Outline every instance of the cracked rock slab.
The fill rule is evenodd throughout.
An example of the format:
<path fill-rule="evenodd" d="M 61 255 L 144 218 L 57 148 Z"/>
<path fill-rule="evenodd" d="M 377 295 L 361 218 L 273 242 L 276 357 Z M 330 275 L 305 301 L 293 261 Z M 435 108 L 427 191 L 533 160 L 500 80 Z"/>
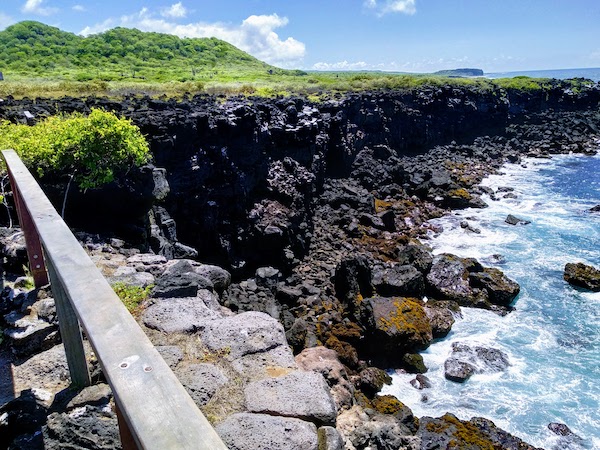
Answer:
<path fill-rule="evenodd" d="M 192 364 L 177 368 L 175 372 L 182 385 L 184 386 L 194 401 L 199 407 L 206 405 L 215 394 L 219 388 L 228 382 L 228 378 L 216 366 L 211 364 L 202 363 L 200 364 Z"/>
<path fill-rule="evenodd" d="M 221 314 L 207 307 L 200 297 L 185 297 L 181 298 L 170 298 L 156 299 L 154 303 L 143 312 L 142 319 L 143 323 L 150 328 L 167 333 L 192 333 L 205 326 L 212 321 L 222 318 Z"/>
<path fill-rule="evenodd" d="M 270 316 L 259 312 L 247 312 L 234 316 L 228 317 L 208 323 L 201 332 L 201 340 L 211 351 L 226 351 L 228 360 L 233 361 L 246 355 L 264 352 L 280 346 L 287 346 L 284 330 L 281 324 Z"/>
<path fill-rule="evenodd" d="M 334 424 L 336 417 L 336 407 L 330 394 L 328 386 L 322 375 L 315 372 L 294 371 L 286 375 L 278 377 L 264 379 L 250 383 L 245 389 L 246 407 L 251 412 L 299 418 L 325 424 Z"/>
<path fill-rule="evenodd" d="M 277 417 L 263 414 L 239 413 L 230 416 L 216 427 L 217 432 L 230 450 L 280 449 L 293 450 L 317 450 L 318 444 L 317 427 L 312 423 L 294 418 Z"/>

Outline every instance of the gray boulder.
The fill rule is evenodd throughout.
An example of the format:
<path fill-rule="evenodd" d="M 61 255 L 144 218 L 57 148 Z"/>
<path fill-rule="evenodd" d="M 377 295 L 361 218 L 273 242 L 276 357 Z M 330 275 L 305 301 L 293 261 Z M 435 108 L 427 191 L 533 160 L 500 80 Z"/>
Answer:
<path fill-rule="evenodd" d="M 471 364 L 465 361 L 463 361 L 457 358 L 452 357 L 447 359 L 444 364 L 445 378 L 449 380 L 461 383 L 467 380 L 476 372 L 476 368 Z"/>
<path fill-rule="evenodd" d="M 155 277 L 149 272 L 143 272 L 137 271 L 133 266 L 121 266 L 115 270 L 114 274 L 108 278 L 111 283 L 123 283 L 129 286 L 135 286 L 145 288 L 155 284 Z"/>
<path fill-rule="evenodd" d="M 429 388 L 433 387 L 432 386 L 431 381 L 425 375 L 421 374 L 417 374 L 415 378 L 416 379 L 410 380 L 410 384 L 417 389 L 421 390 Z"/>
<path fill-rule="evenodd" d="M 184 356 L 182 351 L 179 346 L 173 345 L 166 345 L 164 346 L 157 346 L 155 347 L 158 352 L 171 369 L 173 369 L 183 360 Z"/>
<path fill-rule="evenodd" d="M 288 374 L 273 378 L 268 378 L 250 383 L 245 390 L 246 407 L 250 412 L 298 418 L 328 425 L 335 423 L 336 415 L 336 408 L 326 383 L 322 375 L 315 372 L 294 371 Z"/>
<path fill-rule="evenodd" d="M 518 284 L 504 275 L 499 269 L 491 268 L 484 268 L 479 262 L 472 258 L 461 258 L 455 255 L 447 254 L 440 254 L 435 257 L 430 271 L 426 277 L 429 295 L 435 298 L 455 301 L 462 306 L 490 309 L 501 313 L 505 313 L 511 310 L 510 304 L 518 294 L 520 289 Z"/>
<path fill-rule="evenodd" d="M 14 353 L 21 356 L 34 354 L 52 347 L 60 342 L 60 337 L 57 325 L 38 318 L 35 314 L 25 314 L 15 311 L 11 313 L 7 314 L 4 318 L 9 327 L 4 330 L 4 334 L 8 341 Z"/>
<path fill-rule="evenodd" d="M 164 257 L 165 256 L 145 253 L 141 253 L 128 257 L 126 261 L 128 266 L 132 267 L 139 272 L 147 272 L 156 277 L 161 275 L 165 269 L 165 266 L 168 260 Z"/>
<path fill-rule="evenodd" d="M 256 283 L 260 286 L 273 290 L 275 289 L 281 277 L 281 272 L 273 267 L 267 266 L 269 267 L 261 267 L 256 270 Z"/>
<path fill-rule="evenodd" d="M 190 297 L 195 296 L 200 289 L 206 289 L 212 291 L 214 287 L 213 283 L 207 278 L 195 272 L 191 263 L 186 260 L 180 260 L 173 264 L 169 265 L 163 274 L 157 278 L 155 287 L 153 293 L 153 297 Z"/>
<path fill-rule="evenodd" d="M 287 345 L 283 328 L 276 320 L 266 314 L 257 312 L 248 312 L 216 320 L 208 324 L 200 333 L 203 343 L 211 350 L 222 350 L 227 348 L 229 357 L 233 359 L 247 355 L 264 351 L 280 346 Z"/>
<path fill-rule="evenodd" d="M 257 379 L 269 375 L 269 371 L 284 369 L 293 369 L 297 368 L 291 351 L 286 341 L 283 327 L 279 322 L 267 314 L 258 312 L 248 312 L 211 321 L 205 324 L 200 331 L 199 335 L 203 343 L 209 351 L 218 352 L 225 359 L 231 362 L 234 368 L 247 377 Z"/>
<path fill-rule="evenodd" d="M 514 225 L 526 225 L 531 223 L 531 222 L 524 219 L 519 218 L 511 214 L 510 214 L 506 217 L 505 221 L 507 224 Z"/>
<path fill-rule="evenodd" d="M 54 413 L 49 415 L 47 423 L 43 428 L 44 446 L 45 450 L 59 450 L 63 449 L 80 450 L 88 449 L 95 450 L 113 450 L 121 447 L 117 418 L 115 413 L 105 408 L 85 406 L 66 413 Z"/>
<path fill-rule="evenodd" d="M 192 333 L 214 320 L 222 318 L 222 314 L 206 306 L 201 297 L 187 297 L 185 298 L 166 298 L 156 299 L 153 304 L 146 309 L 142 315 L 142 322 L 148 327 L 166 333 Z M 214 295 L 208 291 L 203 291 L 206 296 Z"/>
<path fill-rule="evenodd" d="M 367 256 L 359 255 L 354 257 L 343 260 L 336 268 L 335 273 L 335 289 L 337 298 L 348 305 L 353 310 L 357 308 L 357 299 L 359 295 L 363 298 L 369 297 L 373 294 L 374 290 L 372 283 L 372 275 Z"/>
<path fill-rule="evenodd" d="M 184 386 L 194 401 L 200 407 L 206 405 L 219 389 L 219 388 L 227 383 L 228 379 L 219 368 L 212 364 L 200 363 L 202 364 L 190 364 L 178 367 L 175 372 L 182 385 Z"/>
<path fill-rule="evenodd" d="M 464 343 L 456 342 L 452 344 L 452 354 L 445 362 L 445 377 L 451 381 L 464 382 L 474 373 L 495 372 L 499 372 L 505 370 L 510 364 L 508 357 L 505 353 L 500 350 L 492 348 L 477 346 L 470 346 Z"/>
<path fill-rule="evenodd" d="M 405 245 L 398 247 L 398 255 L 396 259 L 397 262 L 402 265 L 411 265 L 417 268 L 421 273 L 427 273 L 431 268 L 433 261 L 433 256 L 430 248 L 417 241 L 413 241 Z"/>
<path fill-rule="evenodd" d="M 458 303 L 447 301 L 428 301 L 424 306 L 425 312 L 431 324 L 433 338 L 442 338 L 448 335 L 455 321 L 455 314 L 460 315 Z"/>
<path fill-rule="evenodd" d="M 411 265 L 397 265 L 395 264 L 390 267 L 374 269 L 372 283 L 379 295 L 386 297 L 400 296 L 409 297 L 423 297 L 425 287 L 424 278 L 421 272 Z"/>
<path fill-rule="evenodd" d="M 227 447 L 232 450 L 280 449 L 293 450 L 318 450 L 318 436 L 316 426 L 309 422 L 294 418 L 277 417 L 264 414 L 238 413 L 232 415 L 216 426 L 216 430 Z"/>
<path fill-rule="evenodd" d="M 350 409 L 342 412 L 338 417 L 336 428 L 343 438 L 346 450 L 375 449 L 393 449 L 420 450 L 420 440 L 414 436 L 410 429 L 403 424 L 400 420 L 392 415 L 378 413 L 373 410 L 366 410 L 357 405 Z"/>
<path fill-rule="evenodd" d="M 474 273 L 470 275 L 471 285 L 475 287 L 484 289 L 487 293 L 490 302 L 502 306 L 509 306 L 512 301 L 516 298 L 520 291 L 520 287 L 518 283 L 510 279 L 501 271 L 495 268 L 484 268 L 482 272 Z"/>
<path fill-rule="evenodd" d="M 198 274 L 206 278 L 211 281 L 213 285 L 215 290 L 219 293 L 221 293 L 229 287 L 231 283 L 231 274 L 226 270 L 214 265 L 201 264 L 201 265 L 193 265 L 193 271 Z"/>
<path fill-rule="evenodd" d="M 450 254 L 441 254 L 435 256 L 429 273 L 426 278 L 431 292 L 434 297 L 439 298 L 453 300 L 464 306 L 478 306 L 487 302 L 487 295 L 483 292 L 474 291 L 469 282 L 469 271 L 464 259 Z"/>
<path fill-rule="evenodd" d="M 13 384 L 12 388 L 16 392 L 26 389 L 41 389 L 49 392 L 53 394 L 66 388 L 70 384 L 68 367 L 63 345 L 61 344 L 31 357 L 21 364 L 12 366 Z M 91 350 L 85 341 L 84 345 L 87 355 Z"/>
<path fill-rule="evenodd" d="M 330 388 L 330 392 L 338 411 L 352 406 L 354 391 L 354 386 L 350 383 L 348 375 L 344 366 L 340 361 L 337 354 L 334 350 L 322 346 L 318 346 L 304 349 L 295 359 L 299 367 L 304 370 L 310 370 L 321 374 L 325 379 Z"/>
<path fill-rule="evenodd" d="M 66 410 L 69 411 L 78 408 L 84 407 L 85 405 L 96 406 L 107 405 L 112 397 L 112 392 L 108 384 L 103 383 L 90 386 L 83 389 L 74 397 L 70 400 L 66 406 Z"/>

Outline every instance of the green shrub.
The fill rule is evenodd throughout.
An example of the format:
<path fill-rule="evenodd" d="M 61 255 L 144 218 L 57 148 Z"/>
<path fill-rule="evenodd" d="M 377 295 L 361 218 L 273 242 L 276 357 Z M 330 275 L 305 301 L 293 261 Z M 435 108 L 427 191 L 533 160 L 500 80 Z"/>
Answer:
<path fill-rule="evenodd" d="M 75 78 L 75 80 L 81 82 L 90 81 L 94 79 L 94 77 L 92 74 L 86 73 L 78 73 Z"/>
<path fill-rule="evenodd" d="M 148 286 L 144 288 L 127 284 L 122 282 L 117 282 L 112 285 L 112 287 L 130 313 L 134 313 L 140 307 L 141 303 L 148 299 L 153 286 Z"/>
<path fill-rule="evenodd" d="M 113 180 L 115 171 L 126 170 L 135 165 L 141 165 L 149 160 L 148 144 L 138 128 L 125 118 L 119 118 L 112 113 L 97 109 L 93 109 L 88 117 L 78 113 L 50 117 L 33 126 L 12 123 L 5 121 L 0 124 L 0 149 L 13 148 L 28 167 L 36 170 L 39 176 L 55 173 L 65 173 L 74 174 L 74 179 L 82 189 L 97 187 Z"/>

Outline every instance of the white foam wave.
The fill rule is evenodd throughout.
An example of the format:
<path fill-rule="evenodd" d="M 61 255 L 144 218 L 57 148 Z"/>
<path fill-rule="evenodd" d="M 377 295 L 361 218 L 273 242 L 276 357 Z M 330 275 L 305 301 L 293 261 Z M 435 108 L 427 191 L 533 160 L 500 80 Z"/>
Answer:
<path fill-rule="evenodd" d="M 422 353 L 433 388 L 420 391 L 408 384 L 415 375 L 393 374 L 393 384 L 384 391 L 396 395 L 419 415 L 439 416 L 450 410 L 463 420 L 475 415 L 487 417 L 501 427 L 534 445 L 551 448 L 560 442 L 545 426 L 551 422 L 567 423 L 572 430 L 586 439 L 586 446 L 600 449 L 600 416 L 600 387 L 597 382 L 600 376 L 600 293 L 583 292 L 568 285 L 561 277 L 566 262 L 582 261 L 592 265 L 600 266 L 600 230 L 597 217 L 587 211 L 600 202 L 600 195 L 582 198 L 563 194 L 553 184 L 553 170 L 572 174 L 582 165 L 577 156 L 564 156 L 548 161 L 524 160 L 523 164 L 505 166 L 503 175 L 492 175 L 481 183 L 495 190 L 508 185 L 517 198 L 501 198 L 504 194 L 498 193 L 499 200 L 485 198 L 490 207 L 483 209 L 467 209 L 434 221 L 435 225 L 443 227 L 443 232 L 428 235 L 435 253 L 452 253 L 466 257 L 474 257 L 486 264 L 500 267 L 506 274 L 521 284 L 521 293 L 516 303 L 517 310 L 504 318 L 486 311 L 463 308 L 463 318 L 457 321 L 448 337 Z M 501 350 L 507 354 L 511 365 L 504 372 L 476 374 L 464 384 L 453 383 L 444 378 L 444 362 L 452 352 L 452 343 L 459 341 Z M 525 226 L 512 226 L 503 222 L 508 213 L 532 222 Z M 461 226 L 464 221 L 479 234 Z"/>

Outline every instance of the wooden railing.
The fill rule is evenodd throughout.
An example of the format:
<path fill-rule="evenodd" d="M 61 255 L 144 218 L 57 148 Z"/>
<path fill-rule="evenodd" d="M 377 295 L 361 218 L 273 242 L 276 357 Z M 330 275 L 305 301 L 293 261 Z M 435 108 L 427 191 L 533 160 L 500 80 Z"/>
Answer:
<path fill-rule="evenodd" d="M 90 377 L 83 344 L 82 329 L 94 351 L 114 395 L 122 444 L 125 449 L 227 449 L 224 444 L 173 373 L 65 224 L 30 173 L 13 150 L 6 150 L 1 152 L 7 166 L 20 223 L 25 235 L 32 274 L 37 287 L 48 283 L 48 276 L 55 301 L 61 334 L 67 358 L 72 383 L 79 386 L 90 385 Z"/>

